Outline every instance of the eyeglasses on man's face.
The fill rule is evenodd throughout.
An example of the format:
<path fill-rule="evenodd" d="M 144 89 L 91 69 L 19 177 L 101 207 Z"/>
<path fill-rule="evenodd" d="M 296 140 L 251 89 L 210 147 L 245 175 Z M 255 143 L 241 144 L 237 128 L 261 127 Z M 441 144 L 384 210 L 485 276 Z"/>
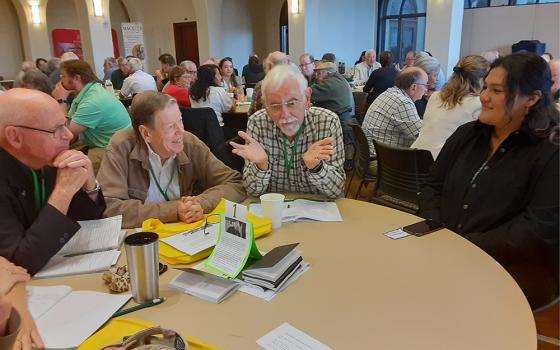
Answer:
<path fill-rule="evenodd" d="M 266 108 L 269 113 L 278 114 L 282 112 L 283 106 L 286 106 L 287 109 L 292 112 L 298 108 L 303 101 L 298 99 L 294 99 L 283 103 L 276 103 L 268 105 L 266 105 Z"/>
<path fill-rule="evenodd" d="M 309 63 L 304 63 L 299 65 L 299 67 L 303 69 L 304 68 L 309 65 L 313 64 L 313 62 L 307 62 Z"/>
<path fill-rule="evenodd" d="M 64 137 L 70 130 L 67 128 L 66 124 L 62 124 L 58 126 L 51 130 L 44 129 L 32 127 L 24 125 L 13 125 L 13 127 L 23 128 L 24 129 L 42 132 L 45 133 L 49 133 L 55 138 L 60 139 Z"/>

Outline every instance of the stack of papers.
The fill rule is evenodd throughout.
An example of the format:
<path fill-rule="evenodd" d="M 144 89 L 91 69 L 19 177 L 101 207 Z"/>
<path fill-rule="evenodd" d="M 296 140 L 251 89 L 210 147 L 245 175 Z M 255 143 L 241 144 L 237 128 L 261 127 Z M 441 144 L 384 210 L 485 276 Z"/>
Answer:
<path fill-rule="evenodd" d="M 297 199 L 293 201 L 285 201 L 284 206 L 282 222 L 311 221 L 338 222 L 343 221 L 337 206 L 335 202 L 323 202 L 301 199 Z M 255 203 L 250 205 L 249 209 L 255 216 L 262 216 L 262 208 L 260 203 Z"/>
<path fill-rule="evenodd" d="M 119 309 L 131 298 L 130 294 L 115 295 L 91 291 L 72 291 L 71 287 L 67 286 L 38 287 L 33 286 L 27 287 L 29 310 L 37 325 L 40 334 L 45 344 L 46 348 L 59 349 L 75 348 L 83 342 L 109 319 Z"/>
<path fill-rule="evenodd" d="M 169 286 L 183 292 L 213 303 L 219 303 L 233 294 L 239 287 L 239 283 L 229 279 L 220 277 L 203 271 L 187 268 L 170 282 Z"/>
<path fill-rule="evenodd" d="M 259 260 L 249 267 L 242 271 L 241 276 L 244 282 L 259 286 L 275 291 L 279 291 L 295 272 L 296 273 L 302 266 L 303 259 L 302 254 L 293 249 L 299 244 L 295 243 L 275 248 L 265 255 Z"/>
<path fill-rule="evenodd" d="M 204 225 L 196 229 L 177 234 L 166 238 L 160 240 L 176 249 L 192 256 L 204 250 L 216 245 L 219 234 L 220 223 L 208 224 L 205 229 Z"/>
<path fill-rule="evenodd" d="M 85 221 L 79 221 L 81 228 L 61 249 L 34 277 L 40 278 L 53 277 L 104 271 L 108 269 L 117 262 L 120 252 L 118 249 L 126 234 L 126 231 L 121 230 L 122 216 L 117 216 L 104 219 Z"/>

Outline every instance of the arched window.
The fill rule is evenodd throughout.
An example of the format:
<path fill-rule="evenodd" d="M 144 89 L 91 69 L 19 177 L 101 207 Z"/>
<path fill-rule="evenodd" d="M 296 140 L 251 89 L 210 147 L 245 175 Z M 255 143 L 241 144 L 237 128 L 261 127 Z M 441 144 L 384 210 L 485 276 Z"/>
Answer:
<path fill-rule="evenodd" d="M 394 57 L 394 61 L 403 64 L 408 51 L 424 50 L 424 43 L 426 19 L 426 0 L 385 0 L 380 2 L 378 38 L 379 51 L 391 51 Z"/>

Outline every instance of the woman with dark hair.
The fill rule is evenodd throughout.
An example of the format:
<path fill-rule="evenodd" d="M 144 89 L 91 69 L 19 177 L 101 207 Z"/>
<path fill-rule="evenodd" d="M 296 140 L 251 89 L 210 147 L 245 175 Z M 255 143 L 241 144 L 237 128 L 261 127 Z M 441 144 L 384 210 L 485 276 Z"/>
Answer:
<path fill-rule="evenodd" d="M 224 57 L 219 63 L 219 69 L 222 79 L 222 87 L 229 93 L 233 93 L 237 99 L 242 100 L 244 95 L 241 80 L 234 72 L 233 63 L 229 57 Z"/>
<path fill-rule="evenodd" d="M 449 136 L 455 132 L 459 126 L 478 119 L 481 109 L 481 104 L 479 96 L 483 85 L 483 79 L 488 72 L 490 64 L 484 57 L 476 55 L 463 57 L 453 69 L 454 73 L 441 91 L 434 92 L 428 101 L 424 117 L 424 121 L 418 138 L 410 147 L 429 150 L 435 159 Z"/>
<path fill-rule="evenodd" d="M 559 260 L 558 252 L 559 232 L 559 147 L 550 141 L 550 135 L 558 121 L 558 112 L 552 103 L 550 89 L 552 83 L 550 71 L 545 61 L 537 55 L 528 53 L 516 53 L 496 60 L 492 65 L 480 97 L 482 109 L 478 120 L 463 125 L 448 139 L 434 164 L 429 178 L 419 194 L 419 215 L 438 221 L 478 246 L 500 263 L 519 284 L 533 308 L 545 305 L 558 296 Z"/>
<path fill-rule="evenodd" d="M 203 65 L 198 68 L 197 79 L 191 86 L 190 97 L 192 108 L 205 107 L 211 107 L 215 112 L 220 126 L 224 126 L 222 115 L 223 112 L 232 111 L 235 109 L 236 104 L 235 100 L 228 96 L 227 92 L 222 87 L 222 79 L 217 65 Z"/>
<path fill-rule="evenodd" d="M 186 107 L 191 107 L 188 86 L 189 88 L 192 78 L 192 77 L 183 66 L 176 66 L 172 68 L 169 74 L 169 84 L 164 88 L 162 92 L 175 98 L 179 106 Z"/>

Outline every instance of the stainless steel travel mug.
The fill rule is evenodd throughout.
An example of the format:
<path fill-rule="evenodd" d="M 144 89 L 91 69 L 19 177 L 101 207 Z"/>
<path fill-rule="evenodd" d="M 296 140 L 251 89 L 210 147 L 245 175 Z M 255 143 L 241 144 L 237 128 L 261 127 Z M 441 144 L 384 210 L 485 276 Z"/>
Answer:
<path fill-rule="evenodd" d="M 140 232 L 127 236 L 124 241 L 128 267 L 131 281 L 131 291 L 135 302 L 140 303 L 155 299 L 159 297 L 159 260 L 158 237 L 156 233 L 150 232 Z"/>

